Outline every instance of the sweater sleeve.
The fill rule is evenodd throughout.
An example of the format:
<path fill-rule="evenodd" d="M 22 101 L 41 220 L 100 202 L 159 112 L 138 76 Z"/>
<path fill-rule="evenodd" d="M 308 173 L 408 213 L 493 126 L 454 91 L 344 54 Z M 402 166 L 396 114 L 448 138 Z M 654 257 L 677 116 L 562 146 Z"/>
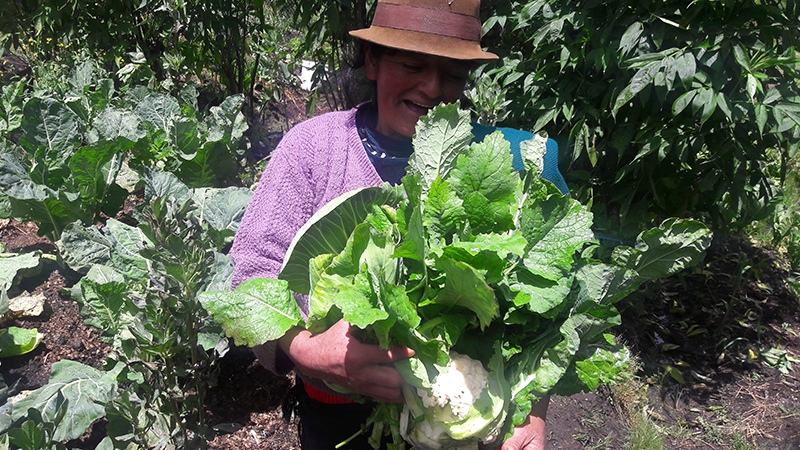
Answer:
<path fill-rule="evenodd" d="M 234 270 L 231 284 L 233 289 L 244 281 L 254 278 L 275 278 L 279 275 L 285 254 L 295 235 L 316 210 L 340 194 L 361 187 L 380 185 L 382 181 L 369 160 L 355 129 L 355 110 L 329 113 L 296 125 L 286 134 L 275 150 L 261 178 L 236 234 L 231 252 L 234 263 Z M 275 373 L 282 374 L 291 370 L 293 365 L 287 356 L 277 350 L 276 342 L 269 342 L 253 349 L 261 364 Z M 302 315 L 307 316 L 309 302 L 308 296 L 294 294 Z"/>
<path fill-rule="evenodd" d="M 297 231 L 313 213 L 315 194 L 313 181 L 308 171 L 310 166 L 304 159 L 305 153 L 302 148 L 308 137 L 302 127 L 296 127 L 289 131 L 275 150 L 261 178 L 236 234 L 231 252 L 234 263 L 231 287 L 234 288 L 244 281 L 254 278 L 277 278 L 285 253 Z M 272 341 L 253 348 L 259 362 L 272 372 L 281 374 L 288 373 L 292 368 L 291 361 L 277 351 L 277 343 Z M 307 297 L 295 296 L 302 311 L 307 311 Z"/>

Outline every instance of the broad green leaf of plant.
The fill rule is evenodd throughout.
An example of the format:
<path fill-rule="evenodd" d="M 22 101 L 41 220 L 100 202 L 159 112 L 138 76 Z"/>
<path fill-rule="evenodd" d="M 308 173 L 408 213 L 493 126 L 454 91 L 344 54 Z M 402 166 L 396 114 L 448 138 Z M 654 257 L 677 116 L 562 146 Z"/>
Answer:
<path fill-rule="evenodd" d="M 699 256 L 703 254 L 710 244 L 712 236 L 711 232 L 699 222 L 691 220 L 677 219 L 667 219 L 657 228 L 653 228 L 640 234 L 635 247 L 622 246 L 615 248 L 612 257 L 615 263 L 627 268 L 635 270 L 644 281 L 652 279 L 671 275 L 697 262 Z"/>
<path fill-rule="evenodd" d="M 551 196 L 545 200 L 522 210 L 520 217 L 520 228 L 530 248 L 524 260 L 524 264 L 532 273 L 554 281 L 561 278 L 565 270 L 572 264 L 575 251 L 593 238 L 593 234 L 591 230 L 592 220 L 592 215 L 585 206 L 567 197 L 556 194 Z"/>
<path fill-rule="evenodd" d="M 449 173 L 455 166 L 457 157 L 464 149 L 468 147 L 472 137 L 471 127 L 468 120 L 469 112 L 460 109 L 458 103 L 436 107 L 426 116 L 420 118 L 412 141 L 415 150 L 410 159 L 408 174 L 420 174 L 423 193 L 428 192 L 434 181 L 438 176 L 446 180 Z"/>
<path fill-rule="evenodd" d="M 122 208 L 129 192 L 116 184 L 116 179 L 122 166 L 124 152 L 128 149 L 119 145 L 123 142 L 133 144 L 125 139 L 121 142 L 115 141 L 101 140 L 92 144 L 84 146 L 76 151 L 69 164 L 71 170 L 74 186 L 80 191 L 82 199 L 96 217 L 101 211 L 109 216 L 115 216 Z"/>
<path fill-rule="evenodd" d="M 364 277 L 356 277 L 355 281 L 338 275 L 325 275 L 317 282 L 310 300 L 311 304 L 311 310 L 308 327 L 311 331 L 321 328 L 313 323 L 314 318 L 326 318 L 330 309 L 333 305 L 341 311 L 343 318 L 353 325 L 363 329 L 380 320 L 384 320 L 389 317 L 388 313 L 379 307 L 377 296 L 372 291 L 368 280 Z"/>
<path fill-rule="evenodd" d="M 236 156 L 232 148 L 225 143 L 217 141 L 210 141 L 197 148 L 196 152 L 191 155 L 185 155 L 186 161 L 181 158 L 180 165 L 173 170 L 180 178 L 193 187 L 222 187 L 225 183 L 226 178 L 235 173 L 238 169 Z"/>
<path fill-rule="evenodd" d="M 37 409 L 45 419 L 53 419 L 56 413 L 55 402 L 60 393 L 67 401 L 67 420 L 61 421 L 52 438 L 53 441 L 76 439 L 83 435 L 92 423 L 105 415 L 104 404 L 115 397 L 117 390 L 116 377 L 122 369 L 123 364 L 117 364 L 111 371 L 104 372 L 74 361 L 63 360 L 53 363 L 49 383 L 33 392 L 27 397 L 14 404 L 12 419 L 18 420 L 24 417 L 29 408 Z"/>
<path fill-rule="evenodd" d="M 209 130 L 208 141 L 219 141 L 234 142 L 239 140 L 248 128 L 246 120 L 242 111 L 242 107 L 244 104 L 244 96 L 240 94 L 227 97 L 220 105 L 210 108 L 210 114 L 206 121 Z"/>
<path fill-rule="evenodd" d="M 509 205 L 516 203 L 515 194 L 519 188 L 520 182 L 519 174 L 513 170 L 510 143 L 504 139 L 503 134 L 499 130 L 486 137 L 483 142 L 474 144 L 466 151 L 459 155 L 456 166 L 452 171 L 447 179 L 462 199 L 469 193 L 475 192 L 480 193 L 491 203 L 504 203 L 507 211 Z M 467 210 L 467 215 L 473 215 L 472 211 Z"/>
<path fill-rule="evenodd" d="M 23 94 L 24 82 L 18 81 L 9 84 L 3 87 L 0 99 L 0 134 L 4 134 L 11 131 L 15 130 L 21 126 L 23 117 Z"/>
<path fill-rule="evenodd" d="M 87 227 L 79 222 L 74 222 L 66 226 L 63 232 L 60 240 L 56 243 L 62 256 L 69 267 L 76 271 L 84 274 L 88 272 L 93 265 L 100 264 L 107 264 L 110 260 L 110 249 L 113 244 L 111 240 L 95 227 Z"/>
<path fill-rule="evenodd" d="M 528 310 L 545 317 L 552 318 L 562 310 L 565 306 L 565 300 L 570 292 L 573 281 L 573 277 L 569 276 L 564 276 L 555 281 L 521 271 L 518 274 L 518 282 L 510 285 L 511 290 L 518 292 L 512 301 L 518 307 L 523 306 Z"/>
<path fill-rule="evenodd" d="M 140 116 L 142 120 L 150 123 L 157 129 L 169 132 L 171 124 L 180 113 L 180 107 L 176 100 L 167 94 L 149 93 L 138 105 L 135 112 Z"/>
<path fill-rule="evenodd" d="M 63 230 L 68 224 L 77 220 L 85 223 L 91 221 L 91 213 L 84 209 L 78 193 L 60 190 L 56 191 L 44 185 L 37 184 L 30 180 L 22 180 L 17 183 L 8 187 L 6 191 L 11 207 L 13 217 L 36 222 L 39 227 L 39 234 L 48 236 L 54 241 L 58 240 Z"/>
<path fill-rule="evenodd" d="M 456 227 L 464 221 L 466 214 L 462 205 L 463 202 L 456 194 L 449 183 L 437 177 L 433 182 L 424 201 L 424 208 L 422 208 L 422 222 L 428 231 L 429 237 L 432 242 L 438 242 L 447 235 L 455 231 Z M 414 211 L 417 215 L 419 210 Z"/>
<path fill-rule="evenodd" d="M 0 291 L 8 291 L 25 276 L 27 276 L 41 269 L 42 262 L 41 257 L 41 252 L 36 251 L 27 253 L 17 254 L 4 253 L 0 254 Z"/>
<path fill-rule="evenodd" d="M 253 196 L 253 192 L 246 188 L 229 187 L 221 189 L 211 189 L 207 188 L 195 190 L 193 197 L 198 208 L 197 213 L 200 217 L 201 221 L 207 223 L 211 229 L 220 232 L 227 231 L 222 237 L 222 243 L 232 242 L 233 236 L 238 228 L 246 208 Z"/>
<path fill-rule="evenodd" d="M 214 263 L 211 272 L 211 276 L 208 277 L 208 281 L 203 287 L 203 291 L 220 291 L 229 289 L 234 266 L 232 258 L 228 255 L 219 252 L 215 252 L 214 257 Z"/>
<path fill-rule="evenodd" d="M 390 186 L 386 184 L 382 187 L 364 188 L 348 192 L 336 198 L 317 211 L 296 234 L 287 252 L 279 278 L 288 281 L 290 287 L 294 292 L 309 294 L 308 261 L 317 255 L 330 253 L 339 254 L 344 248 L 352 232 L 358 224 L 362 222 L 371 211 L 373 205 L 396 205 L 404 198 L 402 188 Z"/>
<path fill-rule="evenodd" d="M 0 329 L 0 358 L 5 357 L 22 355 L 33 351 L 41 342 L 44 336 L 43 334 L 39 333 L 37 329 L 28 329 L 16 327 L 8 327 L 10 328 Z"/>
<path fill-rule="evenodd" d="M 21 128 L 25 134 L 19 142 L 27 152 L 31 154 L 43 147 L 48 156 L 47 160 L 56 166 L 48 169 L 53 170 L 66 165 L 75 147 L 79 145 L 82 139 L 79 129 L 79 121 L 76 115 L 63 104 L 52 98 L 41 99 L 32 98 L 25 105 L 23 111 L 23 118 Z"/>
<path fill-rule="evenodd" d="M 262 278 L 249 280 L 240 284 L 235 291 L 217 291 L 201 293 L 198 298 L 203 306 L 222 326 L 228 336 L 233 338 L 237 345 L 257 346 L 280 337 L 293 327 L 305 325 L 286 281 Z"/>
<path fill-rule="evenodd" d="M 117 140 L 119 138 L 124 138 L 132 142 L 136 142 L 147 135 L 140 125 L 141 119 L 135 114 L 128 110 L 111 107 L 100 112 L 92 124 L 94 132 L 99 139 Z"/>
<path fill-rule="evenodd" d="M 606 333 L 598 343 L 587 346 L 576 354 L 575 368 L 579 379 L 585 386 L 584 390 L 588 391 L 596 389 L 602 383 L 610 384 L 614 382 L 619 374 L 626 368 L 630 358 L 630 352 L 623 346 L 614 342 L 614 336 Z M 560 395 L 572 395 L 561 392 Z"/>
<path fill-rule="evenodd" d="M 148 169 L 145 173 L 143 178 L 145 183 L 145 200 L 149 201 L 154 198 L 168 198 L 172 199 L 179 204 L 183 204 L 191 198 L 191 190 L 172 173 L 160 171 L 155 169 Z"/>
<path fill-rule="evenodd" d="M 514 414 L 514 424 L 519 425 L 525 421 L 530 411 L 530 404 L 539 400 L 552 390 L 567 371 L 576 354 L 581 348 L 582 343 L 588 343 L 600 332 L 612 325 L 611 321 L 583 313 L 569 317 L 560 327 L 561 340 L 557 345 L 550 347 L 545 347 L 540 359 L 536 358 L 537 353 L 542 351 L 541 347 L 533 346 L 529 349 L 524 350 L 523 357 L 518 359 L 518 363 L 510 366 L 512 370 L 511 383 L 518 409 Z M 524 357 L 526 352 L 533 352 L 532 356 Z M 526 362 L 534 365 L 525 367 Z"/>
<path fill-rule="evenodd" d="M 446 275 L 444 288 L 430 301 L 435 305 L 444 307 L 449 311 L 454 307 L 467 309 L 475 313 L 480 322 L 481 328 L 485 328 L 498 313 L 498 305 L 493 291 L 485 282 L 475 269 L 464 263 L 442 257 L 436 259 L 435 268 Z"/>
<path fill-rule="evenodd" d="M 80 303 L 80 313 L 86 323 L 104 331 L 105 335 L 114 337 L 116 341 L 131 335 L 126 332 L 128 326 L 134 321 L 139 309 L 130 301 L 128 283 L 120 273 L 109 267 L 97 264 L 92 267 L 79 283 L 78 289 L 79 295 L 72 295 Z"/>
<path fill-rule="evenodd" d="M 588 298 L 599 304 L 612 304 L 622 299 L 629 294 L 645 280 L 639 278 L 635 271 L 614 265 L 609 265 L 601 263 L 592 263 L 584 266 L 579 269 L 576 275 L 577 279 L 583 282 L 586 289 Z"/>

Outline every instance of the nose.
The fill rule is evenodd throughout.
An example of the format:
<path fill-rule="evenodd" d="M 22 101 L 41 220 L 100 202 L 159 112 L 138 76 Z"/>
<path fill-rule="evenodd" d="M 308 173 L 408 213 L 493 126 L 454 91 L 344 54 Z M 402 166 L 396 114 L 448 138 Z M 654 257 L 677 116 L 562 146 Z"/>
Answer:
<path fill-rule="evenodd" d="M 438 100 L 442 95 L 442 75 L 439 70 L 433 69 L 428 69 L 423 75 L 418 86 L 419 90 L 430 100 Z"/>

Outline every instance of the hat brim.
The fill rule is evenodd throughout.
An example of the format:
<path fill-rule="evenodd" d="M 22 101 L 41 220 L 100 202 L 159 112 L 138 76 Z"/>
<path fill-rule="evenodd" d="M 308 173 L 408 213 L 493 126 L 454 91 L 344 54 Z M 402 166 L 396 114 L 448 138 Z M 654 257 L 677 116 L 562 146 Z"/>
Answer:
<path fill-rule="evenodd" d="M 392 48 L 445 57 L 458 60 L 485 61 L 500 59 L 497 55 L 482 50 L 478 42 L 428 33 L 373 26 L 369 28 L 349 31 L 350 35 L 363 40 Z"/>

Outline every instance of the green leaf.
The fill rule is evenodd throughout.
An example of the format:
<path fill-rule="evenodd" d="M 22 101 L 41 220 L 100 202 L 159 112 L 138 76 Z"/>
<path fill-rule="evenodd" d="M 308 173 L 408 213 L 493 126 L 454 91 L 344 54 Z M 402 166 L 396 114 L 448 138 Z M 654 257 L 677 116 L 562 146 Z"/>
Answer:
<path fill-rule="evenodd" d="M 432 184 L 425 200 L 422 216 L 422 221 L 424 225 L 429 231 L 430 237 L 433 241 L 437 241 L 454 232 L 460 224 L 462 224 L 466 217 L 466 213 L 463 207 L 463 201 L 457 196 L 450 183 L 437 178 Z"/>
<path fill-rule="evenodd" d="M 685 82 L 691 81 L 694 77 L 696 72 L 696 63 L 695 56 L 690 52 L 686 52 L 679 56 L 676 60 L 677 73 L 680 78 Z"/>
<path fill-rule="evenodd" d="M 449 311 L 453 307 L 465 308 L 475 313 L 480 322 L 481 329 L 485 328 L 498 313 L 498 305 L 492 290 L 475 270 L 467 264 L 443 257 L 436 260 L 435 267 L 446 275 L 444 288 L 432 299 L 432 303 L 447 307 Z"/>
<path fill-rule="evenodd" d="M 449 173 L 455 166 L 457 157 L 469 144 L 472 139 L 472 129 L 468 119 L 470 113 L 460 109 L 458 103 L 447 105 L 442 105 L 432 108 L 428 115 L 420 118 L 412 141 L 415 150 L 410 159 L 408 173 L 421 175 L 421 185 L 424 193 L 428 191 L 436 178 L 440 177 L 446 180 Z"/>
<path fill-rule="evenodd" d="M 74 361 L 63 360 L 53 363 L 49 383 L 33 392 L 27 397 L 15 403 L 11 416 L 15 420 L 22 419 L 30 408 L 39 411 L 45 420 L 52 420 L 57 413 L 56 400 L 60 394 L 67 402 L 66 420 L 60 422 L 51 439 L 57 441 L 76 439 L 82 436 L 93 422 L 105 415 L 105 404 L 116 396 L 117 388 L 116 378 L 124 364 L 118 364 L 108 372 L 101 371 Z"/>
<path fill-rule="evenodd" d="M 315 326 L 313 319 L 318 317 L 325 318 L 331 307 L 335 306 L 341 311 L 342 317 L 352 325 L 363 329 L 375 322 L 389 318 L 389 314 L 381 308 L 365 277 L 357 278 L 355 283 L 352 278 L 347 278 L 336 275 L 324 275 L 316 284 L 310 299 L 311 309 L 309 316 L 309 329 L 314 332 L 328 328 Z"/>
<path fill-rule="evenodd" d="M 210 114 L 205 122 L 209 130 L 208 141 L 223 141 L 227 143 L 231 143 L 236 141 L 241 138 L 244 133 L 248 129 L 248 125 L 242 110 L 244 103 L 244 97 L 241 93 L 226 98 L 220 105 L 210 108 Z"/>
<path fill-rule="evenodd" d="M 258 278 L 245 281 L 238 286 L 235 291 L 217 291 L 201 293 L 198 298 L 203 306 L 222 326 L 228 337 L 232 337 L 237 345 L 256 346 L 281 337 L 291 328 L 305 324 L 286 281 L 263 278 Z"/>
<path fill-rule="evenodd" d="M 755 105 L 754 109 L 756 122 L 759 130 L 759 134 L 763 135 L 764 130 L 768 117 L 767 107 L 764 103 L 760 103 Z"/>
<path fill-rule="evenodd" d="M 69 164 L 75 185 L 80 191 L 82 199 L 91 207 L 90 212 L 97 216 L 101 210 L 113 217 L 121 210 L 128 193 L 115 183 L 123 162 L 123 152 L 127 149 L 118 146 L 120 142 L 114 141 L 101 140 L 92 144 L 84 146 L 76 151 Z"/>
<path fill-rule="evenodd" d="M 150 93 L 137 105 L 136 112 L 142 120 L 150 123 L 156 128 L 168 132 L 171 124 L 176 118 L 180 116 L 180 108 L 178 102 L 173 98 L 166 94 Z"/>
<path fill-rule="evenodd" d="M 746 84 L 746 90 L 751 101 L 755 101 L 755 95 L 757 91 L 761 89 L 760 83 L 758 81 L 752 74 L 748 74 Z"/>
<path fill-rule="evenodd" d="M 3 87 L 0 99 L 0 133 L 5 133 L 15 130 L 21 126 L 23 118 L 23 89 L 25 85 L 22 81 L 16 81 L 9 84 Z"/>
<path fill-rule="evenodd" d="M 221 189 L 199 189 L 194 192 L 195 203 L 199 206 L 197 212 L 200 216 L 212 229 L 220 231 L 227 230 L 234 232 L 237 230 L 245 210 L 253 196 L 253 192 L 248 188 L 229 187 Z"/>
<path fill-rule="evenodd" d="M 527 310 L 531 311 L 546 318 L 552 318 L 561 311 L 565 303 L 565 299 L 570 292 L 573 279 L 569 276 L 565 276 L 554 281 L 535 275 L 527 275 L 518 271 L 517 283 L 512 283 L 510 287 L 512 291 L 516 291 L 517 295 L 513 299 L 513 303 L 517 306 L 525 306 Z"/>
<path fill-rule="evenodd" d="M 150 201 L 155 198 L 167 198 L 172 199 L 178 204 L 183 204 L 191 199 L 192 193 L 188 187 L 183 183 L 172 173 L 152 169 L 146 171 L 144 178 L 145 184 L 145 201 Z"/>
<path fill-rule="evenodd" d="M 47 158 L 57 166 L 49 168 L 51 170 L 66 165 L 75 147 L 80 144 L 82 138 L 79 131 L 79 125 L 77 116 L 63 104 L 54 99 L 49 98 L 43 99 L 33 98 L 26 103 L 23 110 L 22 130 L 25 134 L 19 143 L 31 154 L 42 146 L 50 157 Z"/>
<path fill-rule="evenodd" d="M 688 105 L 692 104 L 693 99 L 697 94 L 698 90 L 695 89 L 687 92 L 678 97 L 673 104 L 672 108 L 672 112 L 675 117 L 682 112 Z"/>
<path fill-rule="evenodd" d="M 725 115 L 730 121 L 732 119 L 731 110 L 726 95 L 722 92 L 718 92 L 716 96 L 716 105 Z"/>
<path fill-rule="evenodd" d="M 471 225 L 477 232 L 511 228 L 512 211 L 511 207 L 516 204 L 516 195 L 520 185 L 519 175 L 513 170 L 510 144 L 503 137 L 502 132 L 495 132 L 485 138 L 482 143 L 473 144 L 468 150 L 458 157 L 457 164 L 447 179 L 463 202 L 462 206 Z"/>
<path fill-rule="evenodd" d="M 372 205 L 397 205 L 404 197 L 402 187 L 392 187 L 385 183 L 383 187 L 364 188 L 348 192 L 331 201 L 315 213 L 297 233 L 287 251 L 279 278 L 288 281 L 290 289 L 299 293 L 309 294 L 308 263 L 310 259 L 321 254 L 331 253 L 338 254 L 345 246 L 350 235 L 355 228 L 372 210 Z"/>
<path fill-rule="evenodd" d="M 524 261 L 524 266 L 533 273 L 550 280 L 558 280 L 564 276 L 564 271 L 572 264 L 574 252 L 594 237 L 591 229 L 592 215 L 587 208 L 572 199 L 557 194 L 549 196 L 546 200 L 534 204 L 522 210 L 520 221 L 520 227 L 530 247 Z"/>
<path fill-rule="evenodd" d="M 84 209 L 78 193 L 63 191 L 56 191 L 43 185 L 36 184 L 29 180 L 23 180 L 8 187 L 5 192 L 11 204 L 12 216 L 21 220 L 34 221 L 39 225 L 39 233 L 43 235 L 49 235 L 52 241 L 59 240 L 62 230 L 70 223 L 76 221 L 87 222 L 91 221 L 91 213 Z"/>
<path fill-rule="evenodd" d="M 693 102 L 693 108 L 701 110 L 701 123 L 703 123 L 709 119 L 713 113 L 716 107 L 715 94 L 712 88 L 701 88 L 698 93 Z"/>
<path fill-rule="evenodd" d="M 612 258 L 616 264 L 636 271 L 641 278 L 646 280 L 669 276 L 683 269 L 697 264 L 701 261 L 711 241 L 712 234 L 704 225 L 697 221 L 678 219 L 667 219 L 657 228 L 653 228 L 641 233 L 637 239 L 636 248 L 620 246 L 614 249 Z"/>
<path fill-rule="evenodd" d="M 125 138 L 133 143 L 146 136 L 145 132 L 140 126 L 140 120 L 138 116 L 130 111 L 116 108 L 107 108 L 99 113 L 97 117 L 92 124 L 96 133 L 102 139 L 114 140 L 118 138 Z"/>
<path fill-rule="evenodd" d="M 16 327 L 8 327 L 10 328 L 0 330 L 0 358 L 5 357 L 22 355 L 33 351 L 43 339 L 43 335 L 36 329 L 27 329 Z"/>
<path fill-rule="evenodd" d="M 631 24 L 622 35 L 618 49 L 620 52 L 620 57 L 621 59 L 637 46 L 642 33 L 644 29 L 643 23 L 637 21 Z"/>
<path fill-rule="evenodd" d="M 632 99 L 647 86 L 651 83 L 655 75 L 661 68 L 661 59 L 653 61 L 640 68 L 633 77 L 630 82 L 620 93 L 617 97 L 614 106 L 612 110 L 612 114 L 616 114 L 619 110 L 621 108 Z"/>
<path fill-rule="evenodd" d="M 79 295 L 76 299 L 80 305 L 80 313 L 86 323 L 104 331 L 104 335 L 120 338 L 125 334 L 126 328 L 136 320 L 136 316 L 139 310 L 130 299 L 128 284 L 123 276 L 112 268 L 98 264 L 92 266 L 88 273 L 80 280 L 78 288 Z"/>
<path fill-rule="evenodd" d="M 622 267 L 604 264 L 605 263 L 590 263 L 580 268 L 576 275 L 577 279 L 582 282 L 585 290 L 585 296 L 590 300 L 598 304 L 605 305 L 616 303 L 624 298 L 635 290 L 642 282 L 635 271 Z"/>
<path fill-rule="evenodd" d="M 36 271 L 40 271 L 42 265 L 41 252 L 31 252 L 19 254 L 10 254 L 4 253 L 0 254 L 0 291 L 9 291 L 14 286 L 18 285 L 22 278 Z"/>
<path fill-rule="evenodd" d="M 125 224 L 115 219 L 109 219 L 102 231 L 92 227 L 84 227 L 77 223 L 70 224 L 65 230 L 59 245 L 65 254 L 65 260 L 74 270 L 85 273 L 90 269 L 91 265 L 100 264 L 112 267 L 128 279 L 137 281 L 146 279 L 149 268 L 149 262 L 138 253 L 140 249 L 153 246 L 152 242 L 137 228 Z"/>

